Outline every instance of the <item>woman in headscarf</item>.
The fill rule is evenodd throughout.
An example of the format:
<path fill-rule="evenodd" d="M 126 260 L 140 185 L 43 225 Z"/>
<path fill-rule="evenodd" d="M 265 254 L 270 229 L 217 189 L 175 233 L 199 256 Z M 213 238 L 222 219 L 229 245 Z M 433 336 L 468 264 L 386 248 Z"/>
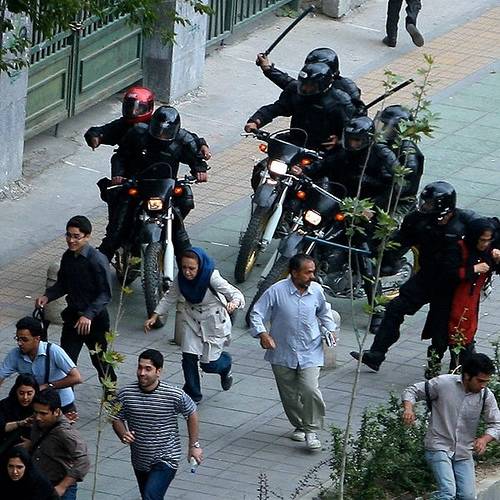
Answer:
<path fill-rule="evenodd" d="M 55 500 L 59 498 L 49 480 L 42 475 L 33 463 L 27 451 L 19 447 L 14 447 L 7 453 L 6 460 L 0 472 L 0 489 L 2 498 L 17 500 Z"/>
<path fill-rule="evenodd" d="M 144 324 L 147 333 L 160 316 L 166 314 L 171 310 L 175 310 L 179 302 L 178 313 L 180 317 L 182 341 L 182 364 L 185 380 L 184 390 L 196 403 L 202 400 L 198 366 L 198 360 L 202 370 L 207 373 L 216 373 L 220 375 L 222 390 L 229 390 L 233 381 L 231 370 L 231 355 L 222 349 L 230 343 L 231 329 L 231 313 L 245 305 L 243 294 L 225 280 L 215 268 L 214 262 L 202 248 L 194 247 L 181 254 L 181 269 L 169 290 L 160 301 L 153 314 Z"/>
<path fill-rule="evenodd" d="M 458 272 L 459 283 L 454 293 L 448 325 L 450 352 L 452 360 L 450 366 L 451 371 L 462 364 L 466 356 L 473 351 L 475 343 L 474 338 L 478 327 L 479 307 L 481 292 L 486 282 L 490 279 L 493 272 L 500 272 L 500 250 L 493 248 L 492 243 L 496 238 L 494 222 L 487 218 L 477 218 L 470 223 L 464 239 L 458 242 L 461 253 L 461 262 Z"/>
<path fill-rule="evenodd" d="M 8 397 L 0 401 L 0 455 L 13 445 L 21 442 L 21 437 L 29 438 L 33 411 L 33 398 L 39 391 L 39 386 L 35 378 L 30 374 L 20 374 L 17 378 L 9 393 Z"/>

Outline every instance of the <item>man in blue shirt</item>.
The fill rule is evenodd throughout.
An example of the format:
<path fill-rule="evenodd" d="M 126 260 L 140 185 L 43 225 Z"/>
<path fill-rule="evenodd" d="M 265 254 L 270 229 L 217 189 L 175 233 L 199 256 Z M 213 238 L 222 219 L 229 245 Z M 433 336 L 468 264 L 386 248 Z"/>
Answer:
<path fill-rule="evenodd" d="M 320 285 L 313 281 L 316 268 L 314 258 L 304 254 L 299 254 L 290 259 L 289 266 L 290 277 L 271 286 L 256 303 L 250 315 L 252 335 L 260 338 L 261 347 L 266 350 L 265 359 L 271 363 L 280 396 L 286 415 L 295 428 L 290 438 L 296 441 L 305 441 L 310 450 L 321 449 L 321 444 L 315 432 L 320 429 L 325 411 L 325 405 L 319 387 L 319 379 L 320 369 L 324 362 L 320 324 L 330 336 L 337 330 L 337 324 Z M 269 332 L 264 324 L 269 321 L 271 325 Z"/>
<path fill-rule="evenodd" d="M 40 385 L 40 389 L 52 388 L 57 389 L 61 400 L 62 410 L 70 419 L 75 417 L 74 395 L 72 387 L 82 382 L 81 376 L 74 363 L 60 346 L 50 343 L 48 369 L 47 371 L 47 351 L 48 343 L 41 341 L 42 329 L 41 323 L 30 317 L 25 317 L 17 322 L 15 339 L 18 344 L 17 348 L 12 349 L 0 365 L 0 385 L 8 377 L 15 373 L 25 373 L 32 374 Z"/>

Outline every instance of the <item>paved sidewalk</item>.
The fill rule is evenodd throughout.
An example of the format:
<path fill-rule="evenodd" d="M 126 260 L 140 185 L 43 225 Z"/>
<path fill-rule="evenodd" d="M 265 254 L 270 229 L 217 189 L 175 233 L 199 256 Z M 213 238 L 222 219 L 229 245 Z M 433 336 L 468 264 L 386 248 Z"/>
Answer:
<path fill-rule="evenodd" d="M 217 377 L 206 375 L 203 379 L 205 401 L 200 405 L 201 437 L 207 459 L 194 476 L 183 463 L 169 493 L 169 498 L 238 500 L 257 498 L 258 473 L 266 472 L 272 490 L 287 498 L 309 468 L 328 455 L 328 432 L 322 432 L 324 451 L 309 454 L 300 443 L 294 443 L 284 436 L 290 429 L 281 407 L 271 371 L 258 344 L 243 327 L 240 313 L 231 350 L 234 360 L 235 384 L 229 393 L 222 393 Z M 500 25 L 500 8 L 496 8 L 453 30 L 426 43 L 425 51 L 436 56 L 440 81 L 433 86 L 433 109 L 441 114 L 440 129 L 433 140 L 425 140 L 422 146 L 427 158 L 425 181 L 444 177 L 456 185 L 460 205 L 491 215 L 500 213 Z M 210 183 L 196 188 L 197 209 L 189 216 L 194 243 L 204 246 L 216 259 L 223 275 L 231 279 L 238 247 L 239 232 L 246 226 L 248 214 L 248 178 L 240 172 L 250 172 L 251 158 L 258 157 L 257 141 L 247 139 L 218 154 Z M 24 257 L 17 259 L 0 269 L 0 356 L 12 347 L 12 325 L 17 318 L 31 312 L 32 298 L 42 290 L 47 264 L 60 256 L 65 246 L 61 237 L 40 248 Z M 419 334 L 425 314 L 424 310 L 405 322 L 401 341 L 395 346 L 378 374 L 363 370 L 358 398 L 355 405 L 357 421 L 364 406 L 384 402 L 390 390 L 398 392 L 409 383 L 422 378 L 426 346 L 419 341 Z M 118 374 L 123 385 L 133 379 L 137 353 L 148 347 L 159 348 L 166 356 L 166 378 L 176 384 L 182 384 L 179 349 L 168 342 L 172 335 L 172 317 L 166 327 L 145 337 L 141 330 L 144 317 L 143 297 L 137 282 L 133 294 L 126 298 L 124 318 L 119 328 L 118 350 L 128 355 Z M 348 301 L 335 301 L 333 305 L 342 315 L 344 322 L 341 340 L 337 349 L 338 368 L 322 373 L 321 386 L 327 405 L 326 427 L 345 424 L 355 364 L 347 354 L 356 346 Z M 107 425 L 104 431 L 99 462 L 98 499 L 137 499 L 138 495 L 129 459 L 129 450 L 120 443 Z M 98 387 L 92 366 L 82 351 L 81 369 L 87 381 L 76 389 L 80 412 L 79 427 L 93 452 L 95 445 Z M 489 351 L 489 343 L 498 337 L 500 317 L 498 288 L 482 306 L 479 341 L 480 349 Z M 407 78 L 419 64 L 423 49 L 401 55 L 388 66 Z M 367 100 L 379 93 L 376 83 L 384 70 L 377 68 L 358 79 Z M 259 272 L 256 268 L 252 279 L 241 287 L 249 300 L 253 296 Z M 80 486 L 79 499 L 90 498 L 92 476 Z M 362 302 L 355 303 L 357 323 L 363 324 Z M 101 208 L 92 213 L 101 226 L 103 213 Z M 56 327 L 51 330 L 51 338 L 57 340 L 59 331 Z M 10 384 L 5 384 L 0 393 L 5 396 Z M 185 426 L 181 421 L 180 426 L 185 436 Z"/>

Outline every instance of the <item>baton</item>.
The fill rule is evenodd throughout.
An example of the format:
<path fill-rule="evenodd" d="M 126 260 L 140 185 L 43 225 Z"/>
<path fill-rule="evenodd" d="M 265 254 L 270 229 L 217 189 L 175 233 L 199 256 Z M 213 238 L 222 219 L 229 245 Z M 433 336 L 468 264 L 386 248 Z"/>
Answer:
<path fill-rule="evenodd" d="M 366 108 L 367 109 L 371 107 L 400 90 L 406 87 L 415 81 L 412 77 L 402 83 L 386 92 L 369 103 L 365 106 Z"/>
<path fill-rule="evenodd" d="M 315 10 L 315 6 L 312 5 L 306 9 L 284 30 L 268 48 L 263 54 L 266 56 L 270 54 L 271 52 L 281 41 L 302 19 Z"/>

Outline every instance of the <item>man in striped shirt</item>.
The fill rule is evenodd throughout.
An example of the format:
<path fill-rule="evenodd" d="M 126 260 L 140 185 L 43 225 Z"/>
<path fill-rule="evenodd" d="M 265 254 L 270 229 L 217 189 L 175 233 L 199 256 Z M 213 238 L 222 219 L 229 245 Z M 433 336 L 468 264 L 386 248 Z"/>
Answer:
<path fill-rule="evenodd" d="M 117 397 L 121 407 L 113 423 L 114 431 L 123 443 L 131 445 L 131 460 L 143 500 L 162 500 L 177 470 L 181 454 L 181 446 L 178 425 L 178 414 L 182 414 L 187 421 L 189 439 L 188 448 L 188 461 L 193 457 L 199 465 L 203 459 L 202 450 L 198 441 L 198 416 L 195 403 L 184 391 L 160 381 L 164 361 L 161 352 L 149 348 L 138 357 L 137 382 L 122 388 L 118 393 Z"/>

